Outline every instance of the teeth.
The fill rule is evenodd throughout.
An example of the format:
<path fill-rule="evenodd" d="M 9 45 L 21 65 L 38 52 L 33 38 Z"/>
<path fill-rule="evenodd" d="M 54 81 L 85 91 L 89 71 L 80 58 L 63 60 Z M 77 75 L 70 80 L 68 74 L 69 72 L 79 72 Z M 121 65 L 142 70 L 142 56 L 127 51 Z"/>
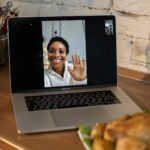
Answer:
<path fill-rule="evenodd" d="M 50 59 L 53 61 L 58 61 L 63 59 Z"/>
<path fill-rule="evenodd" d="M 61 59 L 54 59 L 57 60 L 63 60 Z"/>
<path fill-rule="evenodd" d="M 55 59 L 52 61 L 60 61 L 62 59 Z"/>
<path fill-rule="evenodd" d="M 51 62 L 58 63 L 59 63 L 63 60 L 61 59 L 51 59 Z"/>

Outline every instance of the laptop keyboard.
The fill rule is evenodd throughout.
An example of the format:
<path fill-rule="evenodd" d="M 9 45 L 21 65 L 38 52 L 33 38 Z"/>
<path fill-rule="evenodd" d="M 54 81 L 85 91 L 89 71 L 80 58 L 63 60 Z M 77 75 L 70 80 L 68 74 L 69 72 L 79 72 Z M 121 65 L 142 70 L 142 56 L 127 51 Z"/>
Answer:
<path fill-rule="evenodd" d="M 105 91 L 84 92 L 78 93 L 60 94 L 49 95 L 31 96 L 25 96 L 25 100 L 27 105 L 28 110 L 31 111 L 43 110 L 52 109 L 63 108 L 78 107 L 91 106 L 98 105 L 102 105 L 117 104 L 121 103 L 117 97 L 109 90 L 105 90 Z"/>

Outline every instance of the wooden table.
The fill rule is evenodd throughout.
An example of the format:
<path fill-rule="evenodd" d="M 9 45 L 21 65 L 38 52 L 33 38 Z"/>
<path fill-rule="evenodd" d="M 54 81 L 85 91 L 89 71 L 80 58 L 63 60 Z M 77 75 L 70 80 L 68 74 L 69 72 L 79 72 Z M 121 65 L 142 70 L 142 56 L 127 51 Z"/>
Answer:
<path fill-rule="evenodd" d="M 51 132 L 26 135 L 19 135 L 17 132 L 14 115 L 12 106 L 11 99 L 9 84 L 9 76 L 8 65 L 4 66 L 0 66 L 0 149 L 7 150 L 25 149 L 28 150 L 42 150 L 40 149 L 47 150 L 84 150 L 84 148 L 81 142 L 78 137 L 77 132 L 77 130 L 64 131 L 56 132 Z M 150 83 L 135 80 L 124 77 L 118 76 L 118 85 L 136 102 L 142 109 L 149 108 L 150 108 Z"/>

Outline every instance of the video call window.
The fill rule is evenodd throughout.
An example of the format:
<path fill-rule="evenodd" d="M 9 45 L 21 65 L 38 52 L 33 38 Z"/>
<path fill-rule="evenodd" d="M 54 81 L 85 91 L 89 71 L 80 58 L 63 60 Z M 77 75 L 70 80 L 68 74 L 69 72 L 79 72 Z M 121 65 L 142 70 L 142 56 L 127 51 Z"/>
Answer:
<path fill-rule="evenodd" d="M 55 20 L 57 21 L 42 21 L 42 27 L 43 43 L 43 47 L 44 65 L 43 63 L 44 69 L 44 87 L 57 87 L 66 86 L 83 85 L 87 85 L 87 81 L 86 50 L 85 28 L 85 21 L 83 20 L 69 20 L 61 21 Z"/>

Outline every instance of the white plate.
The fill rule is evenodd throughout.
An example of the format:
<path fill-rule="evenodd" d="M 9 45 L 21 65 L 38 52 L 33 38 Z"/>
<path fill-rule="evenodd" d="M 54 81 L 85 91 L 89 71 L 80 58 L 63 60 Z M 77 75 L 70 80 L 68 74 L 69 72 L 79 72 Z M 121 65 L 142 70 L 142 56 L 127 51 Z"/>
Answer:
<path fill-rule="evenodd" d="M 80 139 L 83 144 L 83 146 L 84 146 L 86 150 L 91 150 L 91 149 L 87 143 L 82 139 L 84 139 L 84 135 L 79 131 L 81 130 L 78 130 L 78 135 Z"/>

